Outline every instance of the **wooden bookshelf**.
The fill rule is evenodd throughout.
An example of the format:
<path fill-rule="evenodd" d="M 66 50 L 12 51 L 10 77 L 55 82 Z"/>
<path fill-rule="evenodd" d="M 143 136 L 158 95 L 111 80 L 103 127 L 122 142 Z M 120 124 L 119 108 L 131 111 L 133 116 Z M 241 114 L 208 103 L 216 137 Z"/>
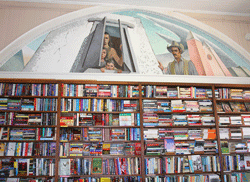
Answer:
<path fill-rule="evenodd" d="M 2 166 L 13 166 L 7 170 L 15 172 L 11 177 L 6 169 L 4 177 L 26 179 L 40 179 L 44 181 L 62 181 L 94 178 L 100 180 L 115 179 L 146 182 L 152 180 L 170 180 L 183 178 L 190 180 L 205 179 L 209 176 L 217 175 L 222 182 L 233 176 L 239 176 L 246 172 L 250 172 L 250 167 L 241 165 L 240 162 L 245 165 L 250 158 L 250 142 L 247 134 L 250 129 L 250 109 L 248 105 L 250 98 L 248 94 L 249 85 L 176 83 L 140 82 L 105 82 L 85 80 L 13 79 L 0 79 L 0 94 L 1 154 L 0 158 Z M 229 107 L 243 107 L 230 112 L 216 110 L 221 103 L 228 103 Z M 230 135 L 226 138 L 220 138 L 222 129 L 228 129 Z M 222 124 L 221 118 L 229 118 L 229 124 Z M 225 143 L 230 144 L 229 153 L 225 154 Z M 15 153 L 11 152 L 11 148 L 15 147 Z M 234 165 L 230 164 L 234 161 L 239 161 Z M 17 153 L 16 149 L 25 151 Z M 38 154 L 39 148 L 44 150 Z M 26 170 L 20 167 L 26 165 Z"/>

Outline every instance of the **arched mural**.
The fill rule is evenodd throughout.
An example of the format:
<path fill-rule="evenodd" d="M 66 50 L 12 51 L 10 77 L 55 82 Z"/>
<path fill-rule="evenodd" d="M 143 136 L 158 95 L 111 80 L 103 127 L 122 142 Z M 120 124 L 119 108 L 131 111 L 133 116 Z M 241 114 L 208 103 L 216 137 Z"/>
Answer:
<path fill-rule="evenodd" d="M 150 11 L 140 10 L 121 10 L 105 13 L 97 13 L 79 18 L 51 30 L 24 46 L 13 56 L 7 60 L 2 59 L 0 63 L 0 71 L 47 73 L 94 73 L 147 74 L 162 75 L 166 74 L 187 75 L 214 76 L 233 76 L 246 77 L 250 76 L 250 62 L 249 58 L 242 54 L 230 41 L 221 39 L 219 35 L 212 33 L 201 27 L 169 14 L 162 14 Z"/>

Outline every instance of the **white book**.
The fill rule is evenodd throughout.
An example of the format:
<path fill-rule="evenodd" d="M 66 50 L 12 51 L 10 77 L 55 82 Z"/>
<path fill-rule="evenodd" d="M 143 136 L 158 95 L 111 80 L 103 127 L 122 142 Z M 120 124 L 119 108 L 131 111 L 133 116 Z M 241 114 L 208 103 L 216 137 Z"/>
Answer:
<path fill-rule="evenodd" d="M 7 155 L 5 156 L 15 156 L 15 153 L 16 149 L 15 151 L 16 142 L 9 142 L 7 148 Z"/>

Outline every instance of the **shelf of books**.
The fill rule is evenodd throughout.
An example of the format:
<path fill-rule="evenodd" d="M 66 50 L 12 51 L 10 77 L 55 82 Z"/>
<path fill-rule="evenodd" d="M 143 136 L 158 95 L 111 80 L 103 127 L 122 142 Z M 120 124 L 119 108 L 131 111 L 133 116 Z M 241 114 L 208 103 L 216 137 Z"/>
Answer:
<path fill-rule="evenodd" d="M 22 181 L 27 180 L 54 181 L 55 175 L 56 146 L 57 114 L 58 83 L 52 81 L 38 80 L 13 80 L 5 81 L 4 80 L 0 82 L 0 123 L 1 127 L 0 134 L 0 164 L 1 168 L 0 179 L 3 181 Z"/>
<path fill-rule="evenodd" d="M 250 89 L 246 87 L 224 86 L 226 87 L 215 87 L 216 108 L 218 117 L 221 151 L 222 161 L 223 177 L 225 182 L 230 181 L 243 181 L 247 179 L 246 172 L 250 172 L 250 126 L 250 109 L 249 105 L 250 101 Z"/>
<path fill-rule="evenodd" d="M 145 151 L 144 156 L 145 165 L 144 169 L 145 173 L 145 181 L 212 181 L 220 178 L 220 171 L 218 150 L 215 118 L 213 112 L 212 86 L 199 87 L 184 85 L 183 86 L 171 84 L 167 85 L 156 85 L 154 82 L 152 85 L 148 84 L 143 85 L 144 93 L 146 93 L 142 96 L 143 124 L 143 131 Z"/>
<path fill-rule="evenodd" d="M 109 84 L 101 83 L 97 84 L 89 83 L 76 84 L 67 82 L 61 84 L 62 88 L 61 97 L 60 131 L 59 135 L 60 145 L 59 177 L 59 181 L 70 181 L 74 180 L 83 181 L 142 181 L 142 174 L 141 167 L 142 163 L 141 156 L 141 138 L 139 96 L 139 85 L 129 84 Z"/>
<path fill-rule="evenodd" d="M 204 84 L 178 83 L 122 82 L 109 82 L 74 80 L 2 79 L 0 83 L 0 122 L 1 126 L 0 135 L 0 181 L 14 182 L 83 182 L 161 182 L 165 181 L 182 182 L 200 181 L 204 182 L 219 181 L 224 182 L 245 181 L 249 180 L 250 160 L 250 87 L 246 85 Z"/>

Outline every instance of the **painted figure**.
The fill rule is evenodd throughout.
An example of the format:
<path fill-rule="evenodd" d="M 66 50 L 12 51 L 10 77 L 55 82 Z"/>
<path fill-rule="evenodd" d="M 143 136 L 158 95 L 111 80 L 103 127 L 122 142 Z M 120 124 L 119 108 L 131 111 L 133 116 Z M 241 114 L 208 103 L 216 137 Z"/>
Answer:
<path fill-rule="evenodd" d="M 104 38 L 103 48 L 106 48 L 107 50 L 107 58 L 109 59 L 113 58 L 115 62 L 116 63 L 114 63 L 117 68 L 122 69 L 123 67 L 123 60 L 121 59 L 120 58 L 117 53 L 115 49 L 112 47 L 112 43 L 110 39 L 110 35 L 106 32 L 105 31 Z"/>
<path fill-rule="evenodd" d="M 184 50 L 184 46 L 181 44 L 179 44 L 176 42 L 174 40 L 170 46 L 167 46 L 168 51 L 171 52 L 174 57 L 174 59 L 172 62 L 171 61 L 165 69 L 160 61 L 159 64 L 159 68 L 162 70 L 164 74 L 168 74 L 185 75 L 198 75 L 198 73 L 192 61 L 188 60 L 186 60 L 180 55 L 182 54 Z"/>
<path fill-rule="evenodd" d="M 101 68 L 101 72 L 103 72 L 104 74 L 105 70 L 114 70 L 118 72 L 116 73 L 120 73 L 123 71 L 121 69 L 117 69 L 115 66 L 115 62 L 113 58 L 112 58 L 108 60 L 107 59 L 105 67 Z"/>
<path fill-rule="evenodd" d="M 100 63 L 101 61 L 100 67 L 102 67 L 100 68 L 105 67 L 107 59 L 107 49 L 105 48 L 104 47 L 101 54 L 101 58 Z"/>

